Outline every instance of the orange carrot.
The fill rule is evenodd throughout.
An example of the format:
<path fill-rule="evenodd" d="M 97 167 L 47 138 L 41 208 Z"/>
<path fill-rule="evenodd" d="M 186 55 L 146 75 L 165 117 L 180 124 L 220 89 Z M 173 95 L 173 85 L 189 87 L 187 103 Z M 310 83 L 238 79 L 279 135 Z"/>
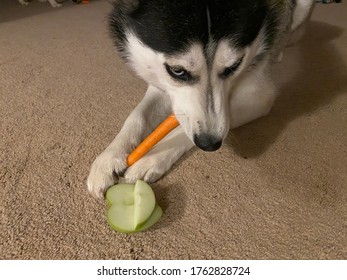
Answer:
<path fill-rule="evenodd" d="M 155 145 L 175 128 L 179 125 L 179 123 L 175 116 L 172 114 L 159 125 L 148 137 L 144 139 L 142 143 L 128 156 L 127 161 L 128 166 L 132 165 L 138 160 L 142 157 Z"/>

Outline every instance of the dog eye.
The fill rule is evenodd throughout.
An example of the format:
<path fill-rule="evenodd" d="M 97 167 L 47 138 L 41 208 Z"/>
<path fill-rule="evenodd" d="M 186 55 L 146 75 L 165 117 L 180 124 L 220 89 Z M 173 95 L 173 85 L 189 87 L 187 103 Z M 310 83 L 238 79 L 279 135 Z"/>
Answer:
<path fill-rule="evenodd" d="M 165 65 L 166 69 L 169 75 L 174 78 L 179 80 L 186 81 L 190 80 L 191 78 L 191 76 L 189 72 L 183 68 L 178 67 L 170 66 L 166 64 Z"/>
<path fill-rule="evenodd" d="M 243 57 L 240 59 L 235 63 L 231 66 L 224 69 L 224 70 L 220 75 L 220 76 L 222 79 L 226 79 L 227 78 L 237 70 L 241 64 L 243 60 Z"/>
<path fill-rule="evenodd" d="M 178 68 L 172 68 L 171 66 L 170 70 L 172 73 L 173 74 L 176 76 L 184 76 L 186 73 L 186 71 L 182 69 Z"/>

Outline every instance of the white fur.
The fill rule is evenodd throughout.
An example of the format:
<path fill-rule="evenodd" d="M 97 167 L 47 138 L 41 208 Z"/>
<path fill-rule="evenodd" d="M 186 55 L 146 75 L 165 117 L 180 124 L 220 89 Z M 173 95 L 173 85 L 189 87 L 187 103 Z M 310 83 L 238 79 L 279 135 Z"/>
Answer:
<path fill-rule="evenodd" d="M 61 7 L 62 5 L 62 4 L 57 2 L 54 0 L 48 0 L 48 1 L 51 5 L 51 6 L 55 8 L 57 7 Z M 26 0 L 18 0 L 18 2 L 22 5 L 27 5 L 30 3 L 25 1 Z M 47 0 L 38 0 L 41 2 L 47 2 Z"/>
<path fill-rule="evenodd" d="M 131 152 L 165 117 L 170 109 L 170 101 L 163 95 L 161 91 L 154 87 L 149 86 L 144 98 L 126 120 L 121 130 L 112 143 L 97 157 L 92 166 L 90 174 L 87 183 L 89 191 L 98 197 L 101 197 L 106 189 L 117 181 L 118 177 L 114 173 L 119 174 L 124 172 L 127 166 L 126 159 Z"/>
<path fill-rule="evenodd" d="M 187 151 L 194 146 L 194 145 L 187 136 L 181 126 L 180 126 L 175 129 L 169 134 L 147 153 L 145 157 L 141 158 L 137 163 L 127 169 L 123 181 L 130 183 L 134 183 L 138 178 L 142 178 L 144 180 L 148 182 L 154 182 L 161 178 L 180 157 Z"/>
<path fill-rule="evenodd" d="M 267 73 L 267 65 L 268 61 L 265 61 L 250 73 L 242 76 L 235 86 L 230 99 L 230 129 L 243 125 L 268 114 L 271 109 L 276 97 L 276 91 L 273 83 L 270 77 Z"/>
<path fill-rule="evenodd" d="M 304 23 L 307 18 L 308 20 L 308 16 L 311 12 L 313 7 L 312 0 L 298 0 L 296 8 L 295 8 L 293 16 L 291 29 L 292 31 L 296 29 L 302 24 Z"/>
<path fill-rule="evenodd" d="M 193 146 L 194 135 L 202 133 L 225 138 L 229 130 L 252 121 L 269 113 L 276 97 L 276 91 L 269 73 L 269 69 L 272 59 L 270 55 L 278 57 L 280 53 L 276 51 L 270 53 L 254 68 L 250 68 L 255 57 L 263 51 L 263 38 L 264 34 L 261 30 L 258 36 L 249 47 L 242 49 L 233 48 L 228 41 L 215 42 L 210 40 L 207 51 L 209 56 L 206 61 L 204 48 L 197 43 L 192 44 L 186 52 L 179 55 L 169 56 L 154 51 L 144 44 L 133 34 L 128 31 L 127 38 L 128 62 L 137 74 L 150 84 L 144 98 L 129 116 L 121 130 L 110 145 L 98 156 L 92 165 L 87 184 L 89 191 L 98 197 L 102 197 L 107 188 L 120 180 L 120 175 L 124 174 L 123 181 L 134 182 L 139 178 L 149 182 L 155 181 L 162 177 L 181 156 Z M 175 114 L 181 124 L 161 141 L 148 153 L 131 167 L 127 168 L 126 159 L 131 152 L 151 131 L 171 113 Z M 183 67 L 199 78 L 193 84 L 176 82 L 166 71 L 164 63 L 176 67 Z M 299 8 L 294 14 L 293 27 L 304 21 L 312 4 L 312 0 L 299 0 Z M 226 68 L 243 58 L 242 63 L 236 72 L 229 79 L 221 79 L 220 74 Z"/>

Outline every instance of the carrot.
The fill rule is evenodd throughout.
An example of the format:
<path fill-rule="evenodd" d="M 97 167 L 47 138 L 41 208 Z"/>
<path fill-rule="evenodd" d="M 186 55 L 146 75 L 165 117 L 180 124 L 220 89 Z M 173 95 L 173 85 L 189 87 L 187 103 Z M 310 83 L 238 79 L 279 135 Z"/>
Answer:
<path fill-rule="evenodd" d="M 179 123 L 175 116 L 172 114 L 159 125 L 148 137 L 144 139 L 142 143 L 128 156 L 127 161 L 128 166 L 132 165 L 142 157 L 155 145 L 175 128 L 179 125 Z"/>

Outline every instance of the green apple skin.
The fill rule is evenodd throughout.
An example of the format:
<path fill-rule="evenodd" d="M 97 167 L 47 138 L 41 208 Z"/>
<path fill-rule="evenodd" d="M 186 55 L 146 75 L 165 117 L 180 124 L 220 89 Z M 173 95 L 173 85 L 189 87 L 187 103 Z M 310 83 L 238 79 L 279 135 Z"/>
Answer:
<path fill-rule="evenodd" d="M 120 228 L 116 225 L 110 221 L 109 217 L 107 217 L 108 224 L 109 224 L 111 228 L 119 232 L 129 234 L 141 232 L 146 230 L 153 226 L 156 222 L 157 223 L 162 216 L 163 214 L 162 208 L 157 204 L 156 203 L 154 210 L 152 214 L 146 222 L 139 228 L 135 230 L 128 230 Z"/>
<path fill-rule="evenodd" d="M 157 223 L 162 216 L 163 214 L 162 208 L 157 204 L 156 204 L 154 209 L 151 215 L 148 219 L 142 226 L 137 229 L 136 228 L 136 232 L 139 232 L 144 231 L 148 229 L 154 225 L 156 223 Z"/>
<path fill-rule="evenodd" d="M 145 182 L 138 180 L 137 183 L 137 191 L 136 189 L 136 185 L 130 184 L 119 184 L 112 187 L 106 192 L 107 215 L 107 223 L 115 230 L 122 233 L 134 233 L 143 231 L 154 225 L 161 217 L 163 213 L 162 209 L 155 201 L 155 197 L 151 187 Z"/>

